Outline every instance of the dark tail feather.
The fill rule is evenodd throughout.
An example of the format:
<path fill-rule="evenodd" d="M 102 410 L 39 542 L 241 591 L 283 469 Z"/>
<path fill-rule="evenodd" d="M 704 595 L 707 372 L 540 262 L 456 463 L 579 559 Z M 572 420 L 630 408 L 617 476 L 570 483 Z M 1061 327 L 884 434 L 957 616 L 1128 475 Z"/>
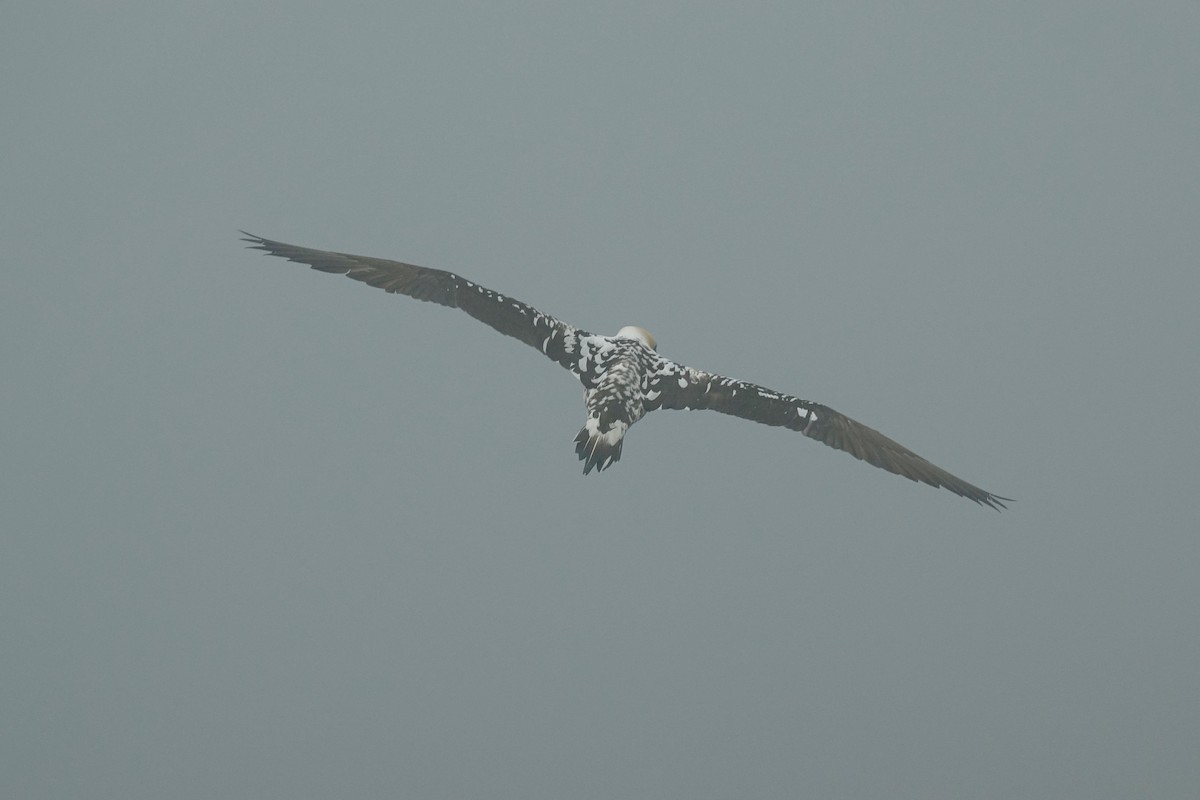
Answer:
<path fill-rule="evenodd" d="M 613 445 L 608 444 L 601 435 L 590 436 L 585 426 L 580 431 L 575 438 L 576 446 L 575 450 L 580 460 L 584 462 L 583 474 L 587 475 L 594 469 L 602 471 L 616 462 L 620 460 L 623 442 L 623 438 L 619 440 Z"/>

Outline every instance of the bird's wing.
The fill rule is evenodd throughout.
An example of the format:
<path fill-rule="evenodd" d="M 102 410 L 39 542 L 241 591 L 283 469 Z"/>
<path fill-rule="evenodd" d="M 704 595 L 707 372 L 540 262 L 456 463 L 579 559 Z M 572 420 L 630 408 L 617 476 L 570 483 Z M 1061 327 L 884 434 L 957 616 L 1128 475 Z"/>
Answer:
<path fill-rule="evenodd" d="M 965 481 L 940 468 L 881 433 L 824 405 L 810 402 L 750 383 L 675 364 L 665 360 L 648 383 L 647 397 L 654 408 L 695 410 L 708 409 L 768 425 L 786 427 L 890 472 L 937 487 L 943 487 L 958 495 L 998 510 L 1012 499 L 997 496 Z"/>
<path fill-rule="evenodd" d="M 498 331 L 536 348 L 565 368 L 577 371 L 581 340 L 589 334 L 512 298 L 500 294 L 450 272 L 382 259 L 306 248 L 262 238 L 242 231 L 250 248 L 310 266 L 319 271 L 341 274 L 387 291 L 461 310 Z"/>

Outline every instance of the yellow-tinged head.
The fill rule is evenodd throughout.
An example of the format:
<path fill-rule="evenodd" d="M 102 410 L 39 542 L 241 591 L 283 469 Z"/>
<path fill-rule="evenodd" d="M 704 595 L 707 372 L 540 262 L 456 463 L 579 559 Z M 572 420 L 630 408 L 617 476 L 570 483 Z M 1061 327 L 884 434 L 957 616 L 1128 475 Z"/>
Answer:
<path fill-rule="evenodd" d="M 657 349 L 656 341 L 652 334 L 640 327 L 634 326 L 626 326 L 617 331 L 617 337 L 634 339 L 640 341 L 653 351 Z"/>

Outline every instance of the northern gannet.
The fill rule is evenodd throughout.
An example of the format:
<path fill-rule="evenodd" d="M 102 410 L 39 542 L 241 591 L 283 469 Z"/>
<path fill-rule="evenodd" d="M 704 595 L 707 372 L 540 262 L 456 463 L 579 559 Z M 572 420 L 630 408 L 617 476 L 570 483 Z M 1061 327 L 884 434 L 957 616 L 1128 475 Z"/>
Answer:
<path fill-rule="evenodd" d="M 620 459 L 624 437 L 630 427 L 647 413 L 659 409 L 712 410 L 768 425 L 788 428 L 893 473 L 949 491 L 998 511 L 1009 499 L 985 491 L 949 473 L 873 429 L 826 406 L 749 383 L 681 365 L 659 355 L 654 337 L 642 327 L 625 326 L 614 337 L 589 333 L 543 313 L 522 302 L 479 285 L 451 272 L 382 259 L 306 248 L 258 237 L 242 231 L 250 247 L 325 272 L 345 275 L 384 290 L 462 310 L 483 323 L 534 348 L 573 373 L 583 385 L 587 419 L 574 441 L 584 474 L 603 471 Z"/>

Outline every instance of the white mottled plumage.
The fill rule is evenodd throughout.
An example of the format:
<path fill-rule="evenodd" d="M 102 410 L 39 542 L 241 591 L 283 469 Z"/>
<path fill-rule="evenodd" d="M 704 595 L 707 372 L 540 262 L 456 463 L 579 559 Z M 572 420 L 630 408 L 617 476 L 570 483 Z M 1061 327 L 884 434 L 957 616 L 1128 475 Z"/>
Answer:
<path fill-rule="evenodd" d="M 657 409 L 708 409 L 769 425 L 789 428 L 893 473 L 949 491 L 998 510 L 1008 498 L 999 497 L 950 474 L 882 434 L 826 406 L 741 381 L 681 365 L 657 354 L 655 338 L 643 328 L 628 325 L 611 337 L 585 332 L 512 298 L 488 289 L 449 272 L 377 258 L 304 248 L 245 234 L 250 246 L 321 271 L 341 274 L 392 292 L 462 310 L 500 332 L 535 348 L 576 375 L 583 386 L 587 419 L 575 439 L 577 456 L 584 462 L 584 473 L 604 470 L 620 459 L 624 438 L 630 427 L 646 414 Z"/>

